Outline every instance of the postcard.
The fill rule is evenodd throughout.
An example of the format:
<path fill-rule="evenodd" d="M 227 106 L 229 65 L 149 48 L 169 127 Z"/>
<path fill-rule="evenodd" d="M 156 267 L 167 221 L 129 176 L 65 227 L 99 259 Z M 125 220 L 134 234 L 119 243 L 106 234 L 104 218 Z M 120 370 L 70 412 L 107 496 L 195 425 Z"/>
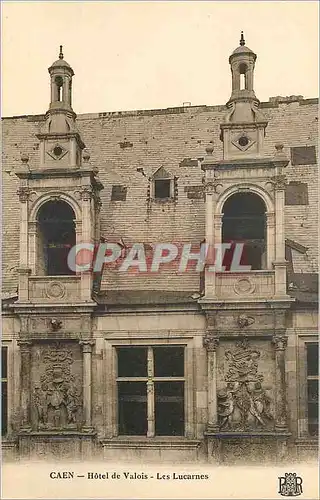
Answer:
<path fill-rule="evenodd" d="M 3 41 L 2 46 L 2 278 L 2 498 L 7 499 L 245 499 L 318 498 L 319 365 L 317 252 L 318 248 L 318 2 L 200 2 L 196 1 L 6 2 L 2 2 Z"/>

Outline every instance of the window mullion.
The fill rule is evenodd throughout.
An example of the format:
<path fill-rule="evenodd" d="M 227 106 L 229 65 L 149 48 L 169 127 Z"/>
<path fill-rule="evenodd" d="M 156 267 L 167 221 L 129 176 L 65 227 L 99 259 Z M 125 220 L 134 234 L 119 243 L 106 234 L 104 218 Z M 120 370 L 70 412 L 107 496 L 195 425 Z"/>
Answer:
<path fill-rule="evenodd" d="M 147 360 L 147 374 L 148 378 L 147 385 L 147 418 L 148 424 L 147 437 L 155 437 L 155 415 L 154 392 L 154 383 L 153 379 L 154 371 L 154 362 L 153 351 L 152 347 L 148 347 Z"/>

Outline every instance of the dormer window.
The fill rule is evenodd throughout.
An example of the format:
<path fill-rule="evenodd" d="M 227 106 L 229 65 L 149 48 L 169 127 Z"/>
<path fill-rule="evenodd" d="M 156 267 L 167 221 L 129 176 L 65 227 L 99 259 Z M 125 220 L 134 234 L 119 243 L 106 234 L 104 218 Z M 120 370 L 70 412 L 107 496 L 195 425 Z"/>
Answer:
<path fill-rule="evenodd" d="M 168 200 L 173 199 L 174 195 L 174 178 L 170 173 L 166 171 L 164 167 L 160 167 L 155 173 L 152 178 L 152 190 L 153 194 L 152 198 L 155 200 L 160 200 L 164 201 Z"/>
<path fill-rule="evenodd" d="M 170 198 L 170 187 L 171 183 L 170 179 L 156 179 L 155 182 L 155 198 L 158 199 L 163 199 Z"/>

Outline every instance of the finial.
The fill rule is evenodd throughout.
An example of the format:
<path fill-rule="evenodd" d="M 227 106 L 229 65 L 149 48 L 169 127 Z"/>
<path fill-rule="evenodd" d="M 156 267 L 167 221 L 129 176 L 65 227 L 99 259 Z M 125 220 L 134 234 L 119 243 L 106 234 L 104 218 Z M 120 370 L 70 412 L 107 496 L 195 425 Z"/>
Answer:
<path fill-rule="evenodd" d="M 63 59 L 64 57 L 62 50 L 63 46 L 61 44 L 60 47 L 59 59 Z"/>
<path fill-rule="evenodd" d="M 241 31 L 240 46 L 244 46 L 245 45 L 245 41 L 243 31 Z"/>

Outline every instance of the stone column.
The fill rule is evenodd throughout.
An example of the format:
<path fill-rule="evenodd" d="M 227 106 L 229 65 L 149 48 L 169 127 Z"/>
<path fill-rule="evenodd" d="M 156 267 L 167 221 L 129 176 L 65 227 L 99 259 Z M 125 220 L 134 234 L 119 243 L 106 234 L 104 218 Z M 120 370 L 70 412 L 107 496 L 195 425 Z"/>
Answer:
<path fill-rule="evenodd" d="M 154 388 L 154 383 L 152 378 L 154 373 L 154 367 L 153 350 L 149 346 L 147 356 L 147 373 L 148 377 L 147 386 L 147 420 L 148 426 L 147 433 L 147 437 L 155 437 L 155 414 L 154 416 L 155 408 L 155 404 L 154 397 L 155 399 Z"/>
<path fill-rule="evenodd" d="M 275 212 L 276 216 L 275 227 L 275 259 L 274 263 L 275 273 L 275 296 L 282 296 L 286 295 L 286 272 L 285 249 L 284 220 L 284 191 L 286 184 L 286 177 L 283 175 L 278 175 L 273 178 L 275 189 Z"/>
<path fill-rule="evenodd" d="M 28 340 L 18 340 L 17 344 L 19 345 L 20 349 L 20 431 L 31 431 L 31 348 L 32 342 Z"/>
<path fill-rule="evenodd" d="M 276 398 L 275 403 L 276 419 L 275 426 L 276 430 L 280 432 L 287 430 L 286 405 L 286 392 L 285 369 L 285 350 L 287 343 L 287 337 L 282 334 L 278 334 L 273 337 L 272 341 L 274 346 L 275 352 L 275 390 Z"/>
<path fill-rule="evenodd" d="M 81 237 L 83 243 L 93 243 L 92 232 L 92 216 L 91 209 L 92 189 L 90 185 L 82 186 L 81 196 L 82 200 L 82 239 Z M 92 276 L 91 271 L 83 271 L 81 274 L 81 299 L 86 302 L 91 301 L 92 285 Z"/>
<path fill-rule="evenodd" d="M 267 242 L 266 250 L 267 258 L 266 262 L 266 266 L 268 270 L 272 270 L 272 264 L 275 260 L 275 216 L 274 212 L 267 212 L 266 215 L 266 222 L 267 226 L 266 231 L 267 232 L 266 237 L 266 244 Z"/>
<path fill-rule="evenodd" d="M 218 430 L 218 423 L 217 400 L 217 370 L 216 351 L 219 341 L 219 337 L 215 336 L 213 331 L 208 330 L 203 340 L 203 344 L 207 351 L 207 363 L 208 397 L 208 422 L 207 431 L 212 431 L 213 432 Z"/>
<path fill-rule="evenodd" d="M 215 293 L 215 273 L 209 268 L 214 265 L 214 185 L 213 180 L 208 180 L 205 185 L 206 207 L 206 233 L 205 238 L 208 249 L 205 268 L 205 298 L 214 297 Z M 212 172 L 208 172 L 208 174 Z"/>
<path fill-rule="evenodd" d="M 18 281 L 18 285 L 19 301 L 24 302 L 28 301 L 29 296 L 28 277 L 30 273 L 30 270 L 28 266 L 28 202 L 30 194 L 30 189 L 25 185 L 21 185 L 17 192 L 19 197 L 20 205 L 20 234 L 19 232 L 20 265 L 18 271 L 19 276 Z"/>
<path fill-rule="evenodd" d="M 92 396 L 91 392 L 92 386 L 92 347 L 95 343 L 94 340 L 83 340 L 79 342 L 82 347 L 83 357 L 83 402 L 84 420 L 84 424 L 83 429 L 88 431 L 92 430 L 92 423 L 91 404 Z"/>

